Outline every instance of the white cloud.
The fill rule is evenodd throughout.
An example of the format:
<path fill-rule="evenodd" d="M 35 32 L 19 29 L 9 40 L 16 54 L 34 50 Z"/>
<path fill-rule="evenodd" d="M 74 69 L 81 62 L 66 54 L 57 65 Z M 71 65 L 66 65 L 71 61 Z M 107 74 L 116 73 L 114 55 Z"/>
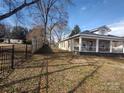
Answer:
<path fill-rule="evenodd" d="M 110 34 L 118 36 L 124 36 L 124 20 L 119 22 L 118 22 L 108 25 L 112 31 L 108 34 Z"/>

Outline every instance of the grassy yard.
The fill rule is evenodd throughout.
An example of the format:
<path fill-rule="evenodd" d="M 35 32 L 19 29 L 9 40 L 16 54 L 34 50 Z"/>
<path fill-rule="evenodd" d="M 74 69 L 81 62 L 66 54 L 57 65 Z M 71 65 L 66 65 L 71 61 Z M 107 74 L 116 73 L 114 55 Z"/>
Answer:
<path fill-rule="evenodd" d="M 14 58 L 13 59 L 14 63 L 14 67 L 17 65 L 23 64 L 21 63 L 23 62 L 27 59 L 25 58 L 30 58 L 31 56 L 31 46 L 29 45 L 27 45 L 27 49 L 25 44 L 14 44 L 14 49 L 12 44 L 0 44 L 0 81 L 2 81 L 2 79 L 6 77 L 11 73 L 12 69 L 11 70 L 12 62 L 12 54 Z"/>
<path fill-rule="evenodd" d="M 0 81 L 0 93 L 124 93 L 124 59 L 122 58 L 111 58 L 92 56 L 82 56 L 72 55 L 71 53 L 60 51 L 56 51 L 56 53 L 48 55 L 43 55 L 39 54 L 35 55 L 31 59 L 17 67 L 16 68 L 14 72 L 9 75 L 7 79 Z"/>

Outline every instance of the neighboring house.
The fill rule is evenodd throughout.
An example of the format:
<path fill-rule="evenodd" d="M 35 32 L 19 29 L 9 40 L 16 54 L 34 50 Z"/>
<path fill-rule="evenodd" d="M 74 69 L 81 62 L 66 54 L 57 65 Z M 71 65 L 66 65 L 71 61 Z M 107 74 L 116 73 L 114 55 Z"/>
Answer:
<path fill-rule="evenodd" d="M 39 39 L 43 39 L 44 36 L 43 29 L 41 26 L 37 26 L 33 28 L 26 36 L 26 40 L 31 41 L 32 41 L 33 38 Z"/>
<path fill-rule="evenodd" d="M 38 49 L 42 47 L 44 38 L 44 30 L 41 26 L 37 26 L 33 28 L 32 31 L 29 32 L 26 37 L 26 40 L 31 41 L 32 41 L 32 44 L 33 52 L 37 51 Z"/>
<path fill-rule="evenodd" d="M 15 44 L 22 44 L 23 42 L 23 40 L 19 39 L 12 39 L 4 38 L 4 43 L 8 43 Z"/>
<path fill-rule="evenodd" d="M 110 30 L 111 31 L 107 26 L 104 26 L 100 27 L 96 29 L 84 31 L 78 34 L 71 37 L 69 37 L 63 40 L 59 43 L 59 48 L 65 50 L 72 51 L 76 51 L 80 53 L 86 52 L 91 53 L 124 53 L 124 38 L 116 36 L 110 35 L 109 34 Z"/>

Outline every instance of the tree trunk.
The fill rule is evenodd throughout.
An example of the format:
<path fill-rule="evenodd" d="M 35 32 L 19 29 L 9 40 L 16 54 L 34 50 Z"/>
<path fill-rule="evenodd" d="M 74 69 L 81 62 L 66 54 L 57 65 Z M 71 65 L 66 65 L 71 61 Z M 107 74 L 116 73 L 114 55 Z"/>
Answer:
<path fill-rule="evenodd" d="M 51 30 L 50 33 L 50 47 L 51 45 L 51 41 L 52 39 L 51 34 Z"/>

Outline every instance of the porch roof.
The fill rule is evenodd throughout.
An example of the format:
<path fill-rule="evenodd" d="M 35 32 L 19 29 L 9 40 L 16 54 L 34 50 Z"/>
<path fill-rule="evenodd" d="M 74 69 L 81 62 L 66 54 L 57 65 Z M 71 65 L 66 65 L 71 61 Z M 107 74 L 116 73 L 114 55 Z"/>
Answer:
<path fill-rule="evenodd" d="M 124 38 L 122 37 L 120 37 L 112 35 L 101 35 L 93 33 L 92 33 L 87 30 L 88 31 L 85 31 L 70 37 L 68 37 L 62 40 L 63 41 L 65 41 L 71 39 L 80 37 L 85 38 L 93 39 L 97 39 L 110 40 L 120 41 L 124 41 Z"/>

